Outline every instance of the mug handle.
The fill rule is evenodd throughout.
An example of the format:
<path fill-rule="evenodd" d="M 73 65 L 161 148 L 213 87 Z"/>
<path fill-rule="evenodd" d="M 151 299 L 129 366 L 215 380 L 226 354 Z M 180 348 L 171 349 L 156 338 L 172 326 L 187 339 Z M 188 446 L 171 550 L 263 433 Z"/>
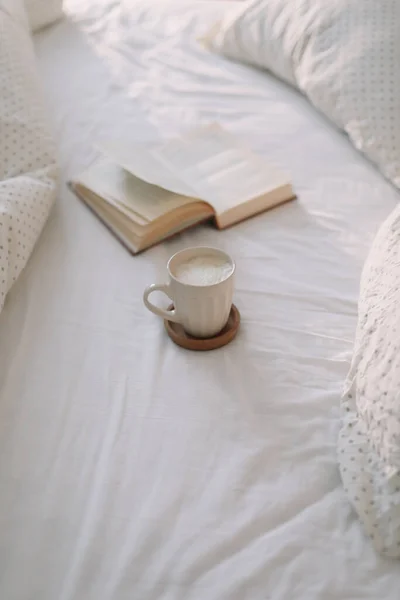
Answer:
<path fill-rule="evenodd" d="M 165 294 L 173 301 L 170 290 L 170 284 L 150 284 L 145 290 L 143 296 L 143 300 L 145 305 L 150 311 L 159 316 L 163 318 L 173 322 L 180 323 L 180 319 L 178 317 L 175 309 L 171 310 L 165 310 L 158 307 L 152 303 L 149 299 L 150 294 L 155 291 L 159 291 Z"/>

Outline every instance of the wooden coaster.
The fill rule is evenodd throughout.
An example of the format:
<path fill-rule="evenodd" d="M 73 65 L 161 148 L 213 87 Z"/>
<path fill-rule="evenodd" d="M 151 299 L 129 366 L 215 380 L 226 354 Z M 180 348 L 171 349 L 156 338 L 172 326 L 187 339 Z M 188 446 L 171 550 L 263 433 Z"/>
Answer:
<path fill-rule="evenodd" d="M 165 329 L 174 343 L 186 349 L 197 351 L 207 351 L 217 349 L 227 344 L 233 340 L 238 330 L 240 323 L 240 314 L 236 306 L 232 304 L 231 311 L 226 325 L 222 331 L 214 337 L 202 339 L 193 337 L 185 332 L 181 324 L 166 320 L 164 320 Z M 172 310 L 173 304 L 167 309 Z"/>

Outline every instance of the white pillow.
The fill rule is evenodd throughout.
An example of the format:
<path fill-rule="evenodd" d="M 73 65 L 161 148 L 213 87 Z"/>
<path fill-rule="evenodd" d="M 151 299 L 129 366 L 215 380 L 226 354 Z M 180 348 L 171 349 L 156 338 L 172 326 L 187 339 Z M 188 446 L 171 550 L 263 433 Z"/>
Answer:
<path fill-rule="evenodd" d="M 344 486 L 376 547 L 380 552 L 393 556 L 400 557 L 400 240 L 400 205 L 393 212 L 381 227 L 375 239 L 364 268 L 361 282 L 358 325 L 352 365 L 348 378 L 345 395 L 342 400 L 342 426 L 339 439 L 339 460 Z"/>
<path fill-rule="evenodd" d="M 400 0 L 252 0 L 233 8 L 219 24 L 210 32 L 205 41 L 210 48 L 230 58 L 267 69 L 287 82 L 298 87 L 318 109 L 348 134 L 355 146 L 367 155 L 396 186 L 400 187 Z"/>
<path fill-rule="evenodd" d="M 62 15 L 62 6 L 63 0 L 25 0 L 25 5 L 30 25 L 32 30 L 36 31 L 58 20 Z"/>
<path fill-rule="evenodd" d="M 45 111 L 36 69 L 33 46 L 22 0 L 0 0 L 0 310 L 6 295 L 26 264 L 46 220 L 56 195 L 58 173 L 55 156 L 55 148 L 47 127 Z"/>

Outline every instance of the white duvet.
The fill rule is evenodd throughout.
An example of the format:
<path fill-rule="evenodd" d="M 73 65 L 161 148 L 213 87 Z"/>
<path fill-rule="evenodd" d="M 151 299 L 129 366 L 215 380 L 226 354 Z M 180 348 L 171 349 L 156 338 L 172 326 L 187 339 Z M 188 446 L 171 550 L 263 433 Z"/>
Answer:
<path fill-rule="evenodd" d="M 352 350 L 356 322 L 359 275 L 371 241 L 380 222 L 398 202 L 398 194 L 353 147 L 298 94 L 270 76 L 207 54 L 196 42 L 227 2 L 68 0 L 66 21 L 41 34 L 35 44 L 59 145 L 64 180 L 80 170 L 93 158 L 92 144 L 112 136 L 138 141 L 165 138 L 198 124 L 217 120 L 265 156 L 290 170 L 299 200 L 222 233 L 202 226 L 133 259 L 65 188 L 27 267 L 11 291 L 0 320 L 0 598 L 16 600 L 308 600 L 398 600 L 400 583 L 399 565 L 378 557 L 365 535 L 343 489 L 337 467 L 336 446 L 339 423 L 339 401 Z M 238 269 L 235 301 L 242 314 L 242 327 L 237 339 L 223 350 L 198 356 L 176 348 L 166 337 L 161 323 L 142 306 L 143 287 L 164 277 L 166 260 L 176 250 L 194 244 L 217 244 L 235 257 Z"/>
<path fill-rule="evenodd" d="M 47 218 L 56 194 L 56 185 L 57 173 L 55 148 L 48 131 L 45 115 L 45 108 L 38 79 L 33 47 L 22 0 L 0 0 L 0 311 L 7 293 L 20 274 L 26 263 Z"/>

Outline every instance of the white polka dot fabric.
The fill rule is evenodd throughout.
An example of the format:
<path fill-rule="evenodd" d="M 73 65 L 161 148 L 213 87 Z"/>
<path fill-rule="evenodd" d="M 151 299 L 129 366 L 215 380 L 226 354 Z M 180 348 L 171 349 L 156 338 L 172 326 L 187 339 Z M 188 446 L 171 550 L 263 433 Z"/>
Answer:
<path fill-rule="evenodd" d="M 34 54 L 26 17 L 20 0 L 0 0 L 0 310 L 3 305 L 6 295 L 26 264 L 46 220 L 56 195 L 57 185 L 57 170 L 54 146 L 45 122 L 44 108 L 40 94 L 34 59 Z"/>
<path fill-rule="evenodd" d="M 400 2 L 395 0 L 252 0 L 241 4 L 212 29 L 205 41 L 209 47 L 230 58 L 267 69 L 289 83 L 298 87 L 318 109 L 348 134 L 355 146 L 369 157 L 396 186 L 400 188 L 400 71 L 398 67 L 400 55 Z"/>
<path fill-rule="evenodd" d="M 36 31 L 58 20 L 62 15 L 62 0 L 25 0 L 25 4 L 30 26 L 33 31 Z"/>
<path fill-rule="evenodd" d="M 400 557 L 400 240 L 400 207 L 393 212 L 380 229 L 365 265 L 362 278 L 359 305 L 359 319 L 353 359 L 346 390 L 342 403 L 342 426 L 339 439 L 339 460 L 344 486 L 375 545 L 380 552 L 393 556 Z"/>

